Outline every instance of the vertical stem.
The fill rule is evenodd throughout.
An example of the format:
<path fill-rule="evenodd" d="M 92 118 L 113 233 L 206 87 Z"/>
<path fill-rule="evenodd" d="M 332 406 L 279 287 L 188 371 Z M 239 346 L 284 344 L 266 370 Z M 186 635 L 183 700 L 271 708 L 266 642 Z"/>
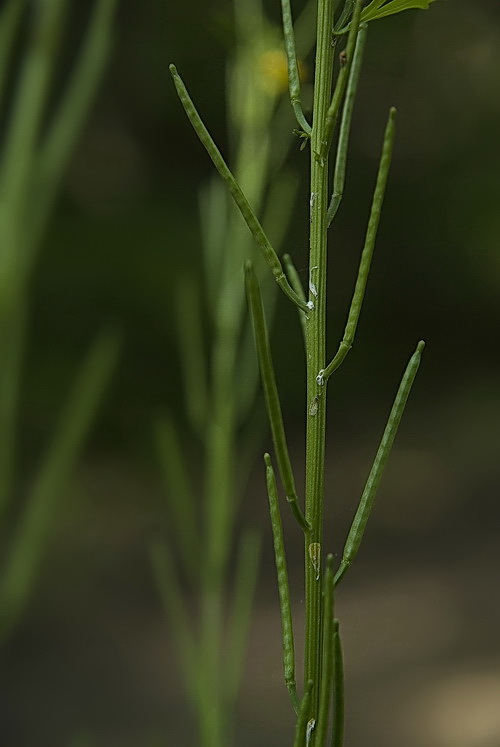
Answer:
<path fill-rule="evenodd" d="M 226 394 L 234 387 L 235 333 L 240 324 L 240 315 L 237 308 L 233 308 L 234 314 L 230 328 L 224 327 L 220 306 L 216 321 L 216 328 L 212 359 L 213 370 L 210 421 L 207 433 L 206 452 L 205 541 L 200 630 L 201 634 L 200 673 L 203 679 L 201 691 L 199 734 L 201 747 L 215 747 L 226 744 L 225 725 L 223 721 L 224 707 L 222 703 L 221 662 L 221 630 L 223 615 L 225 572 L 227 564 L 234 512 L 233 506 L 235 477 L 233 469 L 234 449 L 235 401 Z"/>
<path fill-rule="evenodd" d="M 311 148 L 310 243 L 310 293 L 309 300 L 314 306 L 309 315 L 306 332 L 307 378 L 306 476 L 306 518 L 311 528 L 306 534 L 305 567 L 306 628 L 305 633 L 305 682 L 313 681 L 310 711 L 311 718 L 317 719 L 319 690 L 321 638 L 321 554 L 323 515 L 325 434 L 326 420 L 326 388 L 317 378 L 318 373 L 324 366 L 325 350 L 327 242 L 327 219 L 328 159 L 320 155 L 324 147 L 325 120 L 331 96 L 333 57 L 331 38 L 333 23 L 333 0 L 318 0 L 317 41 Z"/>

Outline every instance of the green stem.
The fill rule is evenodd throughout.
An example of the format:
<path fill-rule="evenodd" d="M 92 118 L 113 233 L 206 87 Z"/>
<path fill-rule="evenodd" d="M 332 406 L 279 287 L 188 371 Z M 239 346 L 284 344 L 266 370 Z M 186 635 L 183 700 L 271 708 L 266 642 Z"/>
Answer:
<path fill-rule="evenodd" d="M 188 612 L 185 605 L 179 581 L 176 575 L 170 553 L 165 543 L 157 541 L 152 543 L 149 549 L 151 563 L 163 607 L 164 614 L 167 619 L 175 641 L 176 652 L 182 663 L 181 670 L 183 674 L 184 685 L 192 700 L 195 701 L 199 698 L 196 685 L 198 681 L 196 638 L 192 630 Z"/>
<path fill-rule="evenodd" d="M 200 747 L 216 747 L 226 744 L 223 697 L 221 632 L 224 615 L 224 595 L 225 573 L 228 563 L 235 509 L 235 475 L 233 467 L 235 460 L 235 398 L 226 394 L 234 387 L 235 337 L 230 333 L 222 334 L 220 327 L 220 314 L 218 308 L 216 336 L 212 354 L 212 387 L 210 393 L 210 417 L 206 434 L 206 448 L 205 459 L 206 469 L 204 510 L 203 563 L 201 579 L 200 649 L 199 660 L 200 694 L 198 715 Z M 230 321 L 239 324 L 239 314 L 235 314 Z"/>
<path fill-rule="evenodd" d="M 306 338 L 307 384 L 306 465 L 306 518 L 310 526 L 305 539 L 305 602 L 306 606 L 304 682 L 314 682 L 311 696 L 310 717 L 316 721 L 318 709 L 321 641 L 321 563 L 323 520 L 326 408 L 326 392 L 322 381 L 317 381 L 317 373 L 324 367 L 326 327 L 327 224 L 328 162 L 324 152 L 326 115 L 331 94 L 333 61 L 333 50 L 331 42 L 331 32 L 333 25 L 333 0 L 320 0 L 318 8 L 316 61 L 311 146 L 310 231 L 309 302 L 311 309 L 307 323 Z"/>
<path fill-rule="evenodd" d="M 212 579 L 212 583 L 205 581 L 203 588 L 200 625 L 201 629 L 198 668 L 199 687 L 198 722 L 200 747 L 216 747 L 226 743 L 225 730 L 225 711 L 222 700 L 221 653 L 221 636 L 223 616 L 222 603 L 222 583 Z"/>

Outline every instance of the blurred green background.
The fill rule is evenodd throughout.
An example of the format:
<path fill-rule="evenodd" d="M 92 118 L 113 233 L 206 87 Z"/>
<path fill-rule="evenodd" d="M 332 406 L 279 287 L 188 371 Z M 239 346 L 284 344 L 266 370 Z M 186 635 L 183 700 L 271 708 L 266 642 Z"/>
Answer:
<path fill-rule="evenodd" d="M 397 145 L 372 272 L 355 346 L 331 388 L 328 493 L 336 505 L 328 520 L 332 551 L 339 553 L 402 370 L 418 338 L 427 341 L 423 362 L 385 479 L 364 548 L 338 599 L 345 640 L 348 702 L 346 747 L 383 744 L 387 747 L 496 747 L 500 742 L 499 553 L 500 491 L 500 9 L 496 0 L 453 0 L 435 3 L 428 12 L 410 12 L 372 24 L 354 125 L 345 197 L 339 213 L 331 260 L 331 353 L 340 339 L 357 266 L 387 109 L 398 106 Z M 0 744 L 6 747 L 57 747 L 73 743 L 98 746 L 193 745 L 193 732 L 145 549 L 150 538 L 168 532 L 168 516 L 152 436 L 152 421 L 166 406 L 182 417 L 173 292 L 181 274 L 200 267 L 197 191 L 211 174 L 211 165 L 185 119 L 167 71 L 174 60 L 217 142 L 225 149 L 224 62 L 232 47 L 230 3 L 169 0 L 121 0 L 116 19 L 114 49 L 100 91 L 74 153 L 31 285 L 29 336 L 20 424 L 22 483 L 29 479 L 85 347 L 105 321 L 117 324 L 126 336 L 119 369 L 60 512 L 29 608 L 1 656 Z M 293 721 L 282 679 L 278 610 L 262 473 L 258 462 L 241 519 L 261 528 L 265 542 L 249 661 L 236 728 L 237 747 L 290 744 Z M 300 470 L 303 408 L 299 329 L 280 298 L 274 349 L 285 412 Z M 306 281 L 308 185 L 305 177 L 287 247 Z M 73 6 L 58 67 L 61 86 L 92 3 L 82 0 Z M 300 539 L 290 525 L 291 566 L 297 622 L 301 626 Z M 307 156 L 296 148 L 290 159 L 307 176 Z M 269 3 L 269 16 L 279 22 L 279 5 Z"/>

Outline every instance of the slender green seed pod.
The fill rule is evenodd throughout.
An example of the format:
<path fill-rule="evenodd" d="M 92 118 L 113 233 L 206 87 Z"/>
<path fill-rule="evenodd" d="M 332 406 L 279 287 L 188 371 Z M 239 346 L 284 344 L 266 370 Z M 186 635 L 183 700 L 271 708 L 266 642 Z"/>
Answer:
<path fill-rule="evenodd" d="M 395 133 L 395 124 L 396 108 L 391 108 L 385 130 L 383 145 L 372 203 L 370 215 L 366 233 L 365 242 L 360 262 L 356 283 L 345 329 L 343 339 L 335 356 L 321 374 L 324 381 L 340 366 L 353 344 L 362 306 L 373 255 L 382 208 L 393 152 Z"/>
<path fill-rule="evenodd" d="M 287 566 L 283 536 L 282 524 L 279 506 L 275 477 L 270 456 L 267 452 L 264 456 L 266 468 L 266 481 L 272 530 L 280 606 L 282 635 L 282 640 L 284 671 L 285 682 L 290 695 L 293 707 L 298 716 L 299 710 L 299 703 L 296 689 L 294 639 Z"/>
<path fill-rule="evenodd" d="M 296 725 L 294 747 L 306 747 L 311 734 L 311 729 L 314 728 L 314 721 L 310 719 L 309 711 L 311 703 L 311 695 L 314 682 L 312 680 L 307 683 L 304 695 L 302 699 Z"/>
<path fill-rule="evenodd" d="M 333 701 L 334 709 L 334 718 L 332 734 L 332 747 L 343 747 L 344 738 L 345 703 L 344 668 L 342 644 L 339 629 L 339 621 L 335 618 L 334 623 L 333 643 L 334 645 L 334 693 Z"/>
<path fill-rule="evenodd" d="M 354 104 L 358 86 L 367 36 L 367 24 L 362 24 L 359 30 L 348 82 L 346 94 L 344 103 L 337 150 L 333 183 L 333 192 L 327 214 L 327 222 L 329 226 L 333 220 L 343 198 L 347 161 L 348 147 Z"/>
<path fill-rule="evenodd" d="M 305 117 L 302 109 L 300 89 L 300 80 L 298 68 L 295 44 L 295 39 L 291 9 L 290 0 L 281 0 L 283 29 L 288 68 L 289 91 L 291 104 L 298 123 L 307 136 L 311 136 L 311 127 Z"/>
<path fill-rule="evenodd" d="M 326 560 L 326 568 L 324 578 L 323 608 L 321 680 L 320 684 L 318 718 L 315 733 L 315 747 L 325 747 L 326 743 L 329 721 L 334 672 L 334 590 L 333 555 L 329 554 Z"/>
<path fill-rule="evenodd" d="M 354 53 L 358 33 L 363 0 L 356 0 L 350 27 L 345 54 L 345 61 L 340 70 L 335 87 L 330 105 L 327 112 L 325 122 L 323 147 L 321 155 L 324 160 L 330 148 L 334 130 L 340 108 L 347 84 Z"/>
<path fill-rule="evenodd" d="M 307 304 L 298 297 L 288 282 L 279 259 L 258 219 L 248 201 L 204 124 L 185 86 L 174 65 L 170 65 L 169 69 L 171 73 L 181 103 L 198 137 L 228 188 L 240 212 L 258 245 L 261 249 L 277 283 L 288 298 L 294 303 L 305 311 L 309 310 Z"/>
<path fill-rule="evenodd" d="M 308 524 L 299 505 L 286 437 L 271 353 L 269 340 L 262 301 L 257 279 L 251 263 L 247 262 L 245 266 L 245 287 L 253 325 L 255 341 L 271 430 L 281 479 L 287 498 L 295 517 L 302 528 L 307 532 Z"/>
<path fill-rule="evenodd" d="M 421 356 L 425 343 L 420 341 L 405 370 L 378 449 L 345 544 L 342 560 L 335 576 L 335 586 L 339 583 L 357 555 L 378 489 L 405 407 L 409 395 L 421 361 Z"/>

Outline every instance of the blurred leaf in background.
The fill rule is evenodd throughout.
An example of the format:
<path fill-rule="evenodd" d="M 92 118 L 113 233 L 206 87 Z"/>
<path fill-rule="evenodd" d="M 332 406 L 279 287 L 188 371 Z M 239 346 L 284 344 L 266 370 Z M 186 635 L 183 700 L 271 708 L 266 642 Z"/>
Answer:
<path fill-rule="evenodd" d="M 0 512 L 3 539 L 8 546 L 0 573 L 0 638 L 4 639 L 21 616 L 35 582 L 42 555 L 72 467 L 91 426 L 117 357 L 117 338 L 115 333 L 102 335 L 93 345 L 63 412 L 48 448 L 21 509 L 12 503 L 17 496 L 16 471 L 25 465 L 25 459 L 18 449 L 20 403 L 25 349 L 29 341 L 26 331 L 30 307 L 31 281 L 41 243 L 57 194 L 63 173 L 92 100 L 109 52 L 114 0 L 98 0 L 95 4 L 79 51 L 62 94 L 47 116 L 52 82 L 57 68 L 59 43 L 63 35 L 68 4 L 65 0 L 41 0 L 35 3 L 9 0 L 2 9 L 0 17 L 0 99 L 2 103 L 3 133 L 0 160 L 0 357 L 2 364 L 0 375 Z"/>

